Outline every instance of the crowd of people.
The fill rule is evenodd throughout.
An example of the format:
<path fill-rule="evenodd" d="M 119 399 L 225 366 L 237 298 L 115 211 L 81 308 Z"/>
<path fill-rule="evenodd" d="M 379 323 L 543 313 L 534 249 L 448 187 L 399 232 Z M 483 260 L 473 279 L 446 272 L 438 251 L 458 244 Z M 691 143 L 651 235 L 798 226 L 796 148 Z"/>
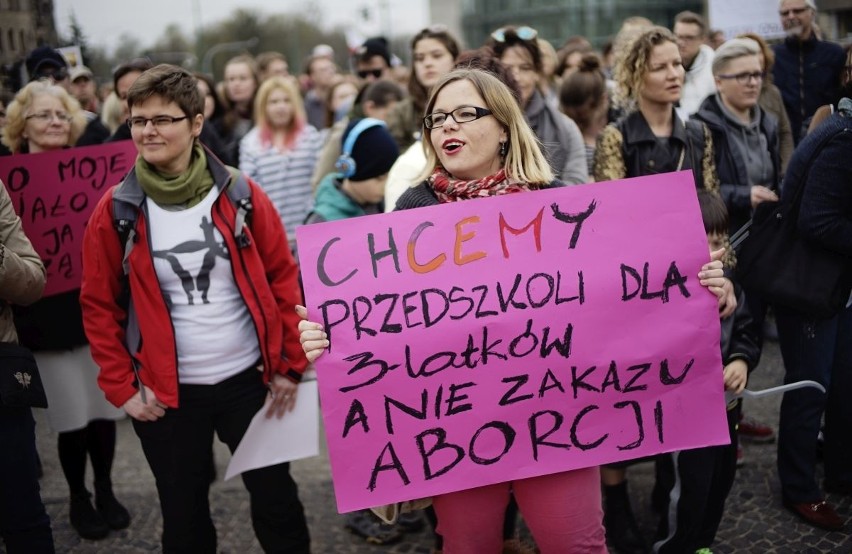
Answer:
<path fill-rule="evenodd" d="M 0 96 L 1 155 L 21 156 L 131 139 L 139 154 L 130 172 L 96 204 L 83 240 L 83 275 L 78 289 L 40 299 L 46 272 L 21 226 L 5 187 L 0 187 L 0 338 L 34 351 L 48 400 L 47 415 L 68 487 L 70 523 L 80 536 L 94 541 L 133 524 L 133 517 L 112 492 L 111 469 L 116 446 L 116 420 L 129 416 L 156 482 L 163 522 L 163 552 L 216 552 L 217 542 L 208 497 L 215 474 L 212 447 L 214 432 L 233 452 L 258 410 L 279 418 L 293 410 L 303 373 L 329 347 L 328 335 L 303 309 L 295 234 L 296 226 L 508 194 L 691 169 L 711 252 L 699 281 L 718 301 L 730 444 L 512 481 L 434 496 L 427 508 L 405 513 L 388 525 L 366 510 L 345 515 L 339 523 L 372 544 L 390 544 L 427 525 L 432 529 L 436 553 L 524 552 L 514 525 L 520 511 L 541 552 L 710 553 L 741 458 L 739 439 L 775 441 L 773 428 L 747 417 L 739 394 L 759 362 L 765 334 L 780 342 L 787 382 L 813 380 L 825 387 L 785 393 L 777 432 L 782 504 L 808 524 L 835 532 L 845 524 L 824 493 L 852 494 L 852 327 L 852 52 L 820 37 L 813 0 L 779 0 L 779 17 L 788 36 L 771 46 L 756 33 L 723 40 L 696 13 L 682 12 L 666 28 L 633 16 L 600 52 L 582 36 L 569 37 L 558 49 L 525 24 L 494 29 L 485 44 L 469 51 L 442 25 L 427 26 L 410 41 L 410 73 L 382 37 L 370 38 L 350 54 L 348 73 L 341 70 L 329 45 L 316 45 L 297 76 L 281 53 L 243 54 L 228 60 L 221 79 L 141 58 L 119 64 L 104 88 L 86 66 L 70 67 L 58 51 L 43 45 L 29 54 L 25 65 L 30 81 L 12 96 Z M 831 251 L 846 268 L 845 305 L 828 318 L 792 310 L 736 283 L 736 254 L 729 241 L 762 204 L 783 201 L 803 186 L 799 230 L 814 247 Z M 9 553 L 53 552 L 50 523 L 40 497 L 33 420 L 29 407 L 8 407 L 0 397 L 0 532 Z M 310 533 L 296 483 L 285 463 L 243 473 L 257 540 L 267 552 L 310 552 Z M 660 522 L 652 545 L 645 542 L 632 510 L 627 477 L 635 463 L 655 463 L 653 505 Z M 817 483 L 817 450 L 825 462 L 825 483 Z M 92 464 L 94 499 L 86 484 L 87 459 Z"/>

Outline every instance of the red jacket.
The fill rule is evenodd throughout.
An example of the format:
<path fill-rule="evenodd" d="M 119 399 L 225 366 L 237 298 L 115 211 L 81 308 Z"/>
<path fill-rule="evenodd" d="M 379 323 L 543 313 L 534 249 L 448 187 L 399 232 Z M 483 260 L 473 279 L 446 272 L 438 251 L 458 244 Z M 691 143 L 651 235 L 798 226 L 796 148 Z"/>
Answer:
<path fill-rule="evenodd" d="M 173 324 L 156 276 L 150 249 L 144 195 L 133 170 L 125 181 L 108 191 L 98 203 L 87 225 L 83 245 L 83 271 L 80 301 L 83 309 L 84 324 L 93 358 L 100 368 L 98 383 L 110 402 L 120 407 L 138 391 L 130 354 L 125 342 L 126 308 L 119 303 L 124 273 L 122 265 L 124 247 L 114 225 L 113 198 L 137 205 L 136 241 L 129 255 L 129 288 L 141 338 L 134 354 L 141 381 L 153 390 L 158 399 L 170 407 L 179 406 L 177 355 Z M 268 382 L 274 371 L 298 383 L 307 365 L 298 337 L 298 318 L 293 307 L 301 300 L 297 267 L 290 252 L 285 232 L 275 207 L 257 185 L 249 180 L 252 204 L 251 221 L 246 230 L 251 244 L 241 248 L 237 246 L 234 236 L 236 208 L 223 189 L 232 182 L 228 169 L 212 156 L 208 156 L 208 167 L 214 178 L 214 185 L 222 191 L 212 208 L 213 223 L 222 234 L 230 254 L 235 283 L 243 298 L 256 328 L 264 367 L 264 382 Z"/>

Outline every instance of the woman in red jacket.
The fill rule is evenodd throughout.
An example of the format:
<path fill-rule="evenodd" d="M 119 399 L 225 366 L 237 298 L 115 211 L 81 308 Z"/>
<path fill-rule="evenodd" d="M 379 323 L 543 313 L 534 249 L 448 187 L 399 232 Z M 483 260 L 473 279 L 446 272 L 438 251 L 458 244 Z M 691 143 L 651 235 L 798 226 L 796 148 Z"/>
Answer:
<path fill-rule="evenodd" d="M 273 398 L 266 415 L 280 417 L 293 408 L 306 361 L 298 343 L 294 305 L 300 299 L 296 265 L 286 247 L 287 238 L 274 206 L 251 180 L 246 186 L 252 208 L 248 224 L 242 226 L 243 204 L 238 209 L 228 189 L 246 182 L 206 152 L 197 139 L 202 130 L 204 101 L 193 75 L 179 67 L 161 64 L 143 73 L 128 91 L 129 126 L 140 156 L 125 181 L 104 196 L 89 221 L 83 245 L 84 262 L 81 301 L 93 356 L 100 368 L 99 383 L 109 400 L 129 413 L 157 483 L 163 517 L 163 552 L 216 552 L 216 534 L 209 512 L 208 496 L 211 447 L 214 430 L 233 452 L 269 393 Z M 303 509 L 286 463 L 243 473 L 243 479 L 251 497 L 251 514 L 257 537 L 265 551 L 309 552 L 309 537 Z M 126 242 L 116 230 L 116 218 L 134 222 Z M 127 209 L 136 219 L 123 218 Z"/>

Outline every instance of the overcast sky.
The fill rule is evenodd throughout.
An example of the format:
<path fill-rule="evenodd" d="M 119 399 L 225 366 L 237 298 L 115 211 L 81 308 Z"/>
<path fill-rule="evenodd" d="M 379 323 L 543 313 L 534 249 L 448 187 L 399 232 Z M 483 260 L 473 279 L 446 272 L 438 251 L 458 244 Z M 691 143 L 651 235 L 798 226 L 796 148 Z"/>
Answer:
<path fill-rule="evenodd" d="M 152 44 L 161 34 L 163 29 L 170 23 L 178 23 L 189 37 L 199 27 L 215 23 L 229 16 L 235 8 L 256 9 L 264 13 L 293 13 L 310 4 L 319 6 L 328 28 L 338 25 L 351 25 L 356 22 L 355 29 L 366 36 L 382 32 L 384 19 L 380 16 L 382 4 L 387 5 L 392 34 L 412 34 L 428 24 L 428 0 L 245 0 L 237 2 L 230 0 L 140 0 L 129 2 L 116 2 L 112 0 L 54 0 L 56 22 L 59 32 L 64 35 L 69 35 L 70 18 L 72 10 L 91 44 L 104 46 L 110 50 L 114 49 L 121 35 L 127 33 L 134 35 L 146 46 Z M 373 14 L 372 21 L 364 22 L 360 11 L 365 8 L 370 9 Z"/>

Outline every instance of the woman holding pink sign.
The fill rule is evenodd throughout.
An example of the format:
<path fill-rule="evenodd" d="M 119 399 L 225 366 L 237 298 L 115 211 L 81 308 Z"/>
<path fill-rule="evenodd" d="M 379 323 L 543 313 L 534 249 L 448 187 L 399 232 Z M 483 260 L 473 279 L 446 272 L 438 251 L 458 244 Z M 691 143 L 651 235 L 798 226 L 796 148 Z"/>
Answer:
<path fill-rule="evenodd" d="M 41 372 L 48 401 L 47 417 L 51 427 L 57 433 L 59 458 L 70 492 L 70 523 L 80 536 L 87 539 L 102 539 L 113 529 L 125 529 L 130 523 L 130 514 L 116 499 L 113 493 L 111 475 L 116 439 L 115 420 L 123 417 L 123 412 L 108 403 L 97 385 L 98 367 L 92 359 L 88 342 L 84 333 L 78 290 L 72 290 L 43 299 L 25 308 L 16 308 L 16 321 L 21 343 L 34 351 Z M 14 155 L 56 151 L 73 146 L 87 124 L 79 103 L 61 87 L 46 81 L 33 81 L 18 93 L 8 109 L 9 121 L 3 132 L 3 142 Z M 85 482 L 87 457 L 91 460 L 94 476 L 95 502 L 93 507 Z"/>
<path fill-rule="evenodd" d="M 507 87 L 490 73 L 463 68 L 449 73 L 434 88 L 423 121 L 423 142 L 428 160 L 421 184 L 405 192 L 397 203 L 397 209 L 408 209 L 491 196 L 538 190 L 558 185 L 517 102 Z M 435 496 L 431 499 L 438 518 L 437 532 L 443 536 L 445 553 L 497 553 L 502 551 L 504 517 L 511 492 L 517 500 L 520 510 L 542 553 L 606 553 L 602 514 L 599 469 L 592 467 L 479 487 Z M 300 307 L 300 341 L 309 361 L 315 361 L 330 344 L 321 325 L 307 320 L 307 311 Z M 704 266 L 701 277 L 704 285 L 720 285 L 723 278 L 721 261 L 715 261 Z"/>

